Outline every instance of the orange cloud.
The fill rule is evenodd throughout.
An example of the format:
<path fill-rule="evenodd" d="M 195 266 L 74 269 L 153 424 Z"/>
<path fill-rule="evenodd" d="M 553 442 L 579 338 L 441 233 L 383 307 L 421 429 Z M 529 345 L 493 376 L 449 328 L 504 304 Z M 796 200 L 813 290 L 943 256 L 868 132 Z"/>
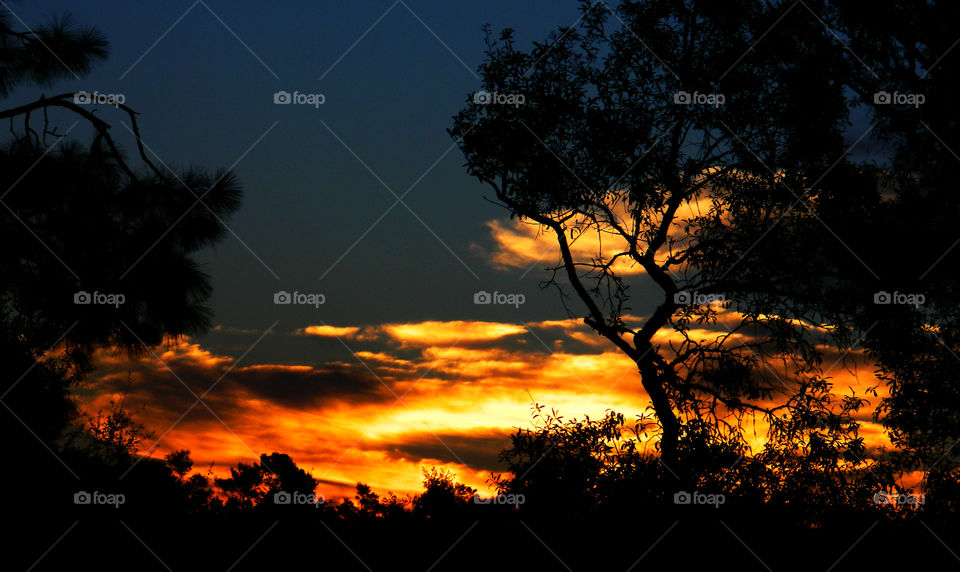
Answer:
<path fill-rule="evenodd" d="M 476 321 L 427 321 L 418 323 L 398 324 L 387 324 L 380 327 L 390 337 L 404 345 L 425 346 L 437 344 L 444 345 L 450 345 L 462 342 L 476 342 L 491 341 L 510 336 L 526 333 L 528 331 L 523 326 L 511 324 Z"/>
<path fill-rule="evenodd" d="M 637 217 L 642 215 L 640 228 L 655 228 L 663 218 L 663 212 L 652 209 L 639 214 L 632 211 L 623 200 L 608 204 L 606 210 L 597 210 L 596 218 L 576 217 L 565 223 L 567 240 L 573 258 L 579 262 L 592 263 L 596 261 L 612 262 L 610 269 L 615 275 L 625 276 L 643 274 L 645 270 L 629 256 L 617 256 L 630 252 L 633 241 L 642 252 L 645 248 L 644 233 L 640 232 L 635 241 L 625 239 L 620 231 L 630 234 L 637 225 Z M 508 221 L 496 219 L 485 223 L 495 244 L 493 252 L 489 254 L 489 261 L 494 267 L 502 269 L 515 268 L 525 269 L 542 262 L 543 266 L 559 264 L 559 247 L 553 230 L 528 220 L 512 218 Z M 673 249 L 682 249 L 688 245 L 688 229 L 694 220 L 717 210 L 712 198 L 706 190 L 702 195 L 679 206 L 667 231 L 668 241 L 656 253 L 655 260 L 659 263 L 665 262 Z"/>
<path fill-rule="evenodd" d="M 627 255 L 634 245 L 643 254 L 647 248 L 646 238 L 653 235 L 663 223 L 668 207 L 664 204 L 638 210 L 636 206 L 628 202 L 622 189 L 614 189 L 603 198 L 603 204 L 585 205 L 580 213 L 565 220 L 563 228 L 573 258 L 579 263 L 594 264 L 598 262 L 611 263 L 610 270 L 620 276 L 643 274 L 644 270 Z M 493 252 L 487 253 L 488 260 L 495 268 L 504 269 L 517 268 L 526 270 L 540 263 L 544 266 L 560 264 L 559 247 L 553 230 L 526 219 L 510 218 L 509 220 L 495 219 L 486 224 L 494 244 Z M 715 191 L 716 177 L 748 179 L 754 175 L 735 172 L 722 173 L 719 167 L 706 168 L 694 178 L 703 185 L 691 197 L 678 205 L 666 230 L 666 241 L 654 254 L 654 259 L 659 265 L 691 246 L 690 232 L 705 218 L 730 222 L 730 200 Z"/>
<path fill-rule="evenodd" d="M 557 264 L 559 260 L 559 247 L 551 230 L 545 230 L 538 225 L 513 219 L 509 224 L 498 220 L 488 221 L 487 226 L 495 243 L 495 250 L 490 257 L 491 264 L 501 269 L 512 268 L 525 269 L 540 262 L 544 266 Z M 614 253 L 622 251 L 626 244 L 621 238 L 604 233 L 592 232 L 584 232 L 570 241 L 571 252 L 576 259 L 591 261 L 601 254 L 607 259 Z M 621 257 L 614 263 L 612 270 L 618 274 L 625 275 L 642 273 L 642 269 L 626 257 Z"/>
<path fill-rule="evenodd" d="M 318 364 L 237 364 L 232 357 L 219 355 L 187 339 L 170 342 L 155 355 L 132 360 L 104 353 L 97 356 L 98 367 L 79 399 L 85 411 L 93 411 L 125 393 L 125 403 L 155 435 L 145 443 L 144 453 L 158 456 L 178 448 L 190 448 L 198 471 L 226 475 L 229 466 L 274 451 L 285 452 L 322 482 L 320 492 L 329 496 L 351 494 L 350 487 L 360 480 L 381 491 L 410 492 L 420 490 L 420 466 L 441 465 L 453 471 L 460 480 L 488 494 L 490 472 L 497 470 L 497 453 L 517 427 L 530 427 L 531 398 L 558 410 L 566 417 L 601 417 L 608 408 L 632 416 L 648 406 L 634 362 L 608 345 L 598 348 L 574 344 L 580 351 L 530 344 L 518 348 L 511 339 L 528 331 L 523 326 L 490 322 L 427 322 L 372 326 L 386 336 L 367 339 L 350 360 Z M 533 322 L 527 326 L 551 332 L 550 341 L 575 341 L 579 336 L 603 341 L 577 319 Z M 850 372 L 838 361 L 828 369 L 838 389 L 876 384 L 868 367 Z M 883 440 L 882 428 L 866 420 L 864 433 L 872 443 Z M 715 330 L 705 327 L 699 334 L 715 336 L 725 330 L 721 325 Z M 825 366 L 834 363 L 841 355 L 826 355 Z M 851 353 L 851 359 L 866 366 L 860 355 Z M 485 342 L 465 346 L 456 342 Z"/>
<path fill-rule="evenodd" d="M 297 330 L 297 335 L 303 335 L 325 337 L 352 337 L 360 331 L 360 327 L 340 327 L 325 325 L 313 325 Z"/>
<path fill-rule="evenodd" d="M 527 326 L 546 329 L 549 328 L 558 328 L 565 331 L 569 331 L 581 328 L 584 326 L 583 320 L 579 318 L 569 318 L 562 320 L 548 320 L 536 322 L 531 322 L 527 323 Z"/>

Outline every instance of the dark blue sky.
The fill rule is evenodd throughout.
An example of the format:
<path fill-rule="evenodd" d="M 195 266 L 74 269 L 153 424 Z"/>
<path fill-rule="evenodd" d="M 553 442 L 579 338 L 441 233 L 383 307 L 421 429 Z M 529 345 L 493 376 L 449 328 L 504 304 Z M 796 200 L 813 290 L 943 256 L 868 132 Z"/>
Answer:
<path fill-rule="evenodd" d="M 188 1 L 157 2 L 15 2 L 9 6 L 28 25 L 69 11 L 77 24 L 95 24 L 111 43 L 109 60 L 78 81 L 62 81 L 52 88 L 15 91 L 10 106 L 50 93 L 81 90 L 123 94 L 128 105 L 139 111 L 144 141 L 162 162 L 176 169 L 194 165 L 207 169 L 233 166 L 246 191 L 242 208 L 230 222 L 227 238 L 202 258 L 215 286 L 211 303 L 220 329 L 201 338 L 212 351 L 238 356 L 278 319 L 274 334 L 255 347 L 245 361 L 298 362 L 343 359 L 345 350 L 335 339 L 300 339 L 288 334 L 307 325 L 357 326 L 429 320 L 485 320 L 517 323 L 567 317 L 556 292 L 538 290 L 545 271 L 494 270 L 484 252 L 493 246 L 485 223 L 507 214 L 482 198 L 491 192 L 466 175 L 461 154 L 445 131 L 454 115 L 481 84 L 474 73 L 484 54 L 482 24 L 515 28 L 521 46 L 545 39 L 550 31 L 579 21 L 577 2 L 421 1 L 308 2 Z M 472 295 L 478 290 L 523 293 L 528 301 L 522 306 L 476 306 Z M 279 290 L 323 293 L 327 302 L 321 307 L 274 305 L 273 294 Z M 275 91 L 324 94 L 322 106 L 273 104 Z M 114 124 L 114 134 L 132 150 L 133 139 L 121 123 L 126 116 L 102 105 L 97 112 Z M 638 283 L 633 304 L 636 314 L 654 303 Z M 862 135 L 869 120 L 859 117 L 849 131 L 851 143 Z"/>
<path fill-rule="evenodd" d="M 81 90 L 124 94 L 128 105 L 139 111 L 144 141 L 165 163 L 175 168 L 196 165 L 209 169 L 234 165 L 246 192 L 242 209 L 228 225 L 233 232 L 204 259 L 215 289 L 212 301 L 217 325 L 262 331 L 279 319 L 278 334 L 311 324 L 356 325 L 435 319 L 480 319 L 515 322 L 566 317 L 555 292 L 539 292 L 537 283 L 545 274 L 535 270 L 519 281 L 520 272 L 495 271 L 472 245 L 490 245 L 485 223 L 506 213 L 482 199 L 487 190 L 466 175 L 461 154 L 444 130 L 480 82 L 474 74 L 484 48 L 481 24 L 516 28 L 521 42 L 543 39 L 555 27 L 572 25 L 580 17 L 575 2 L 427 2 L 422 0 L 345 2 L 262 2 L 209 0 L 136 3 L 118 1 L 14 3 L 10 7 L 27 23 L 40 22 L 55 14 L 71 13 L 76 23 L 96 25 L 111 42 L 110 59 L 79 81 L 62 81 L 45 93 Z M 300 361 L 308 357 L 287 336 L 271 336 L 247 358 Z M 522 308 L 475 306 L 471 298 L 478 289 L 525 293 L 528 301 Z M 279 289 L 324 293 L 327 303 L 319 309 L 273 305 L 272 294 Z M 278 90 L 325 94 L 323 106 L 274 105 L 273 94 Z M 257 336 L 233 339 L 212 333 L 204 342 L 229 353 L 247 347 Z M 114 123 L 117 137 L 133 148 L 121 114 L 102 106 L 99 113 Z M 41 90 L 17 90 L 10 104 L 35 98 Z M 403 201 L 383 216 L 396 200 L 383 184 L 400 196 L 423 176 Z M 337 344 L 331 340 L 307 340 L 312 344 Z"/>

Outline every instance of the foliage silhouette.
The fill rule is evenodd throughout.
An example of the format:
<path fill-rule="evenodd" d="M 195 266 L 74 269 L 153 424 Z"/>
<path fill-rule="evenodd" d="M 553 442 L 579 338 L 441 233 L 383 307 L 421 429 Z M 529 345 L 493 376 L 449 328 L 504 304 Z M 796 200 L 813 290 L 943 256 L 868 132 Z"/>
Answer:
<path fill-rule="evenodd" d="M 182 481 L 192 468 L 193 464 L 189 450 L 184 449 L 173 451 L 164 456 L 164 460 L 174 474 Z"/>
<path fill-rule="evenodd" d="M 479 69 L 486 93 L 524 95 L 523 105 L 503 105 L 488 96 L 472 95 L 449 129 L 464 154 L 468 172 L 489 187 L 512 217 L 556 238 L 560 259 L 546 283 L 562 290 L 565 307 L 635 362 L 658 425 L 660 457 L 684 487 L 692 487 L 699 470 L 683 460 L 682 446 L 725 447 L 747 454 L 747 432 L 766 427 L 768 443 L 756 454 L 761 465 L 820 481 L 826 490 L 846 473 L 873 480 L 873 492 L 895 486 L 895 471 L 887 466 L 874 468 L 859 433 L 861 412 L 869 401 L 851 391 L 838 395 L 825 369 L 851 360 L 849 353 L 865 348 L 891 392 L 876 411 L 899 444 L 926 442 L 930 446 L 910 467 L 931 467 L 956 439 L 956 294 L 960 285 L 954 249 L 957 195 L 954 182 L 943 166 L 954 164 L 946 145 L 922 126 L 938 120 L 945 134 L 956 128 L 956 109 L 887 106 L 880 91 L 950 93 L 951 63 L 933 73 L 927 68 L 950 47 L 945 23 L 956 9 L 934 1 L 914 13 L 910 3 L 890 2 L 891 13 L 861 22 L 864 4 L 804 3 L 805 8 L 828 18 L 786 17 L 793 3 L 651 1 L 623 1 L 615 8 L 584 0 L 580 28 L 559 30 L 528 51 L 518 47 L 509 28 L 495 38 L 488 32 L 486 59 Z M 859 106 L 867 106 L 896 150 L 889 166 L 850 159 L 845 134 Z M 658 290 L 656 306 L 637 319 L 630 314 L 642 279 Z M 929 307 L 876 303 L 882 292 L 926 292 Z M 920 224 L 924 240 L 945 249 L 914 257 L 914 242 L 903 240 Z M 576 241 L 592 236 L 597 246 L 591 254 L 572 248 Z M 711 438 L 680 445 L 691 428 Z M 850 506 L 861 506 L 871 495 L 859 489 Z M 945 465 L 935 469 L 952 482 L 957 474 Z M 843 35 L 857 41 L 854 50 L 844 46 Z M 841 356 L 836 363 L 823 361 L 828 353 Z M 906 26 L 896 19 L 910 11 Z M 763 37 L 763 50 L 751 49 Z"/>
<path fill-rule="evenodd" d="M 835 288 L 834 260 L 823 253 L 833 250 L 811 212 L 816 205 L 805 183 L 859 180 L 865 176 L 835 162 L 844 154 L 842 133 L 849 111 L 842 83 L 830 81 L 847 73 L 850 67 L 819 22 L 802 18 L 786 19 L 763 51 L 741 59 L 755 39 L 788 9 L 788 3 L 725 2 L 721 10 L 705 3 L 663 0 L 621 2 L 614 12 L 601 4 L 582 2 L 582 30 L 560 29 L 528 52 L 516 47 L 511 29 L 488 41 L 487 60 L 479 67 L 486 91 L 526 94 L 525 105 L 496 105 L 474 100 L 454 118 L 453 134 L 466 158 L 468 171 L 494 190 L 497 201 L 522 222 L 538 225 L 556 238 L 561 257 L 548 283 L 574 291 L 578 306 L 569 310 L 635 361 L 661 430 L 659 445 L 663 461 L 686 482 L 693 476 L 679 464 L 679 442 L 685 421 L 708 418 L 719 432 L 745 446 L 743 425 L 758 415 L 768 424 L 793 431 L 792 439 L 803 440 L 818 428 L 797 422 L 803 418 L 829 419 L 829 431 L 855 443 L 856 422 L 833 409 L 832 387 L 821 370 L 824 343 L 844 350 L 851 344 L 850 329 L 817 329 L 828 320 L 822 300 Z M 634 271 L 660 289 L 658 305 L 638 323 L 629 316 Z M 591 233 L 602 247 L 588 256 L 578 256 L 571 243 Z M 703 105 L 691 100 L 702 95 L 725 98 L 723 104 Z M 718 296 L 722 303 L 700 302 L 702 296 Z M 667 331 L 675 341 L 665 344 L 659 336 Z M 717 332 L 703 337 L 704 325 Z"/>
<path fill-rule="evenodd" d="M 192 257 L 199 250 L 216 242 L 225 234 L 224 220 L 240 206 L 241 189 L 234 175 L 223 170 L 210 174 L 194 168 L 182 172 L 162 171 L 146 156 L 134 110 L 122 104 L 115 106 L 130 120 L 143 168 L 133 168 L 110 134 L 110 124 L 74 101 L 74 93 L 66 93 L 0 111 L 0 118 L 10 119 L 12 139 L 0 151 L 0 183 L 6 191 L 0 221 L 0 241 L 18 246 L 0 253 L 0 317 L 42 350 L 61 337 L 79 366 L 93 349 L 106 346 L 137 354 L 171 336 L 201 332 L 210 325 L 210 311 L 204 304 L 210 293 L 209 280 Z M 0 57 L 0 97 L 7 98 L 15 86 L 28 82 L 46 83 L 65 76 L 88 71 L 95 61 L 105 58 L 107 43 L 94 28 L 73 28 L 68 17 L 30 31 L 18 32 L 10 27 L 11 14 L 4 12 L 0 21 L 0 38 L 6 47 Z M 62 137 L 49 110 L 64 110 L 94 128 L 95 136 L 89 146 Z M 75 302 L 77 292 L 121 294 L 126 300 L 115 307 Z M 30 115 L 42 113 L 41 126 Z M 14 129 L 14 119 L 22 120 L 22 128 Z"/>
<path fill-rule="evenodd" d="M 73 92 L 4 109 L 0 116 L 10 122 L 10 139 L 0 146 L 0 185 L 4 189 L 0 214 L 0 241 L 9 246 L 0 250 L 0 356 L 5 364 L 0 382 L 5 410 L 1 427 L 8 445 L 6 453 L 36 471 L 36 490 L 61 491 L 78 489 L 77 479 L 87 479 L 82 486 L 104 484 L 125 490 L 165 491 L 175 498 L 162 506 L 173 511 L 185 505 L 176 479 L 160 461 L 130 462 L 144 434 L 119 401 L 110 412 L 85 421 L 70 396 L 88 370 L 91 352 L 102 347 L 137 355 L 169 338 L 202 331 L 209 325 L 209 278 L 201 271 L 193 255 L 224 236 L 223 220 L 239 207 L 240 187 L 232 174 L 223 170 L 210 175 L 196 168 L 179 173 L 159 171 L 145 154 L 133 109 L 117 106 L 130 119 L 143 167 L 132 167 L 110 134 L 110 124 L 74 101 Z M 68 17 L 54 19 L 51 24 L 20 30 L 13 24 L 20 19 L 5 4 L 0 16 L 0 98 L 6 100 L 16 88 L 27 84 L 50 85 L 54 80 L 85 73 L 107 55 L 107 42 L 95 28 L 74 26 Z M 57 127 L 64 113 L 92 127 L 94 135 L 88 147 L 65 137 Z M 41 515 L 55 501 L 18 496 L 8 505 L 12 513 Z M 97 293 L 124 295 L 126 301 L 112 306 L 91 303 L 90 295 Z M 122 483 L 116 483 L 135 464 L 137 469 Z"/>
<path fill-rule="evenodd" d="M 466 511 L 476 494 L 477 490 L 461 483 L 456 482 L 452 474 L 443 469 L 433 468 L 429 470 L 423 469 L 424 481 L 423 479 L 424 492 L 413 500 L 413 513 L 432 518 L 443 519 L 453 517 Z"/>
<path fill-rule="evenodd" d="M 27 31 L 18 29 L 14 22 L 15 16 L 5 9 L 0 15 L 0 40 L 4 46 L 3 65 L 0 69 L 0 97 L 7 97 L 17 86 L 25 83 L 49 86 L 56 80 L 70 76 L 72 72 L 78 74 L 84 74 L 90 71 L 95 62 L 106 59 L 109 44 L 100 32 L 92 27 L 74 27 L 69 16 L 63 16 L 46 25 L 34 25 Z"/>
<path fill-rule="evenodd" d="M 956 241 L 955 221 L 960 213 L 960 196 L 956 193 L 955 170 L 960 112 L 956 109 L 958 61 L 948 55 L 959 11 L 954 2 L 913 3 L 886 0 L 864 19 L 861 2 L 841 3 L 825 14 L 864 60 L 850 84 L 864 105 L 873 110 L 877 133 L 891 150 L 889 160 L 883 165 L 884 199 L 870 206 L 878 213 L 876 226 L 857 225 L 851 232 L 860 232 L 871 249 L 865 249 L 866 261 L 879 270 L 883 291 L 922 292 L 926 299 L 921 308 L 886 306 L 865 309 L 855 318 L 862 329 L 872 328 L 864 334 L 862 343 L 888 390 L 876 410 L 875 419 L 885 425 L 894 449 L 883 453 L 891 474 L 922 473 L 927 512 L 956 513 L 960 458 L 953 446 L 960 437 L 960 405 L 957 382 L 959 371 L 956 357 L 960 344 L 957 301 L 960 290 L 960 256 L 953 246 Z M 920 105 L 891 104 L 876 98 L 877 93 L 925 98 Z"/>

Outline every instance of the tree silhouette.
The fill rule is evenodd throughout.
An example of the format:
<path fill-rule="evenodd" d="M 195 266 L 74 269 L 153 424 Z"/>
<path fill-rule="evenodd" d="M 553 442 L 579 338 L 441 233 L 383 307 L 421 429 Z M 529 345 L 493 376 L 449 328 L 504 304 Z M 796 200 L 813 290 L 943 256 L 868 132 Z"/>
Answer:
<path fill-rule="evenodd" d="M 42 439 L 51 442 L 58 437 L 65 424 L 76 417 L 76 407 L 67 398 L 69 386 L 78 380 L 68 371 L 68 363 L 62 360 L 50 359 L 35 368 L 40 351 L 46 350 L 56 337 L 45 343 L 24 334 L 23 321 L 14 310 L 11 290 L 19 278 L 11 268 L 12 260 L 23 266 L 34 264 L 28 253 L 13 247 L 24 238 L 13 232 L 8 208 L 4 209 L 0 238 L 6 246 L 0 255 L 2 271 L 0 275 L 0 307 L 3 318 L 0 325 L 0 347 L 6 375 L 16 376 L 27 372 L 17 392 L 9 393 L 17 376 L 4 381 L 5 400 L 20 412 L 28 426 L 33 427 Z M 0 99 L 6 99 L 18 85 L 29 84 L 49 85 L 56 80 L 70 76 L 71 72 L 82 73 L 89 71 L 95 62 L 106 59 L 108 42 L 96 29 L 89 27 L 75 28 L 66 16 L 48 25 L 36 26 L 30 31 L 16 29 L 13 14 L 5 8 L 0 13 L 0 42 L 4 47 L 0 55 Z M 10 174 L 5 153 L 0 156 L 6 179 Z M 7 181 L 1 200 L 6 200 L 12 181 Z"/>
<path fill-rule="evenodd" d="M 84 74 L 90 71 L 94 63 L 107 57 L 108 41 L 93 27 L 74 27 L 69 16 L 63 16 L 46 25 L 33 26 L 31 30 L 20 30 L 14 23 L 14 16 L 6 8 L 0 14 L 0 41 L 4 47 L 2 56 L 3 64 L 0 68 L 0 97 L 5 98 L 19 85 L 26 83 L 46 86 L 73 73 Z"/>
<path fill-rule="evenodd" d="M 453 474 L 446 470 L 434 467 L 428 470 L 422 469 L 424 477 L 423 481 L 424 491 L 413 500 L 413 513 L 428 518 L 446 519 L 465 514 L 477 491 L 462 483 L 457 482 Z"/>
<path fill-rule="evenodd" d="M 4 317 L 42 345 L 66 333 L 65 341 L 79 358 L 97 347 L 113 347 L 133 352 L 161 342 L 164 337 L 199 332 L 209 325 L 209 310 L 203 305 L 210 292 L 209 280 L 191 256 L 220 238 L 225 231 L 222 218 L 237 208 L 240 193 L 234 178 L 225 172 L 210 176 L 197 171 L 161 177 L 153 172 L 133 180 L 119 168 L 116 160 L 104 154 L 99 142 L 89 149 L 68 141 L 53 150 L 26 137 L 12 142 L 0 155 L 4 188 L 12 189 L 3 200 L 7 208 L 1 216 L 3 239 L 19 248 L 5 251 L 0 261 L 3 274 Z M 75 296 L 93 297 L 97 292 L 125 297 L 117 304 L 76 303 Z"/>
<path fill-rule="evenodd" d="M 269 455 L 261 454 L 259 462 L 249 464 L 241 462 L 235 467 L 231 468 L 231 478 L 215 479 L 215 483 L 228 497 L 227 509 L 248 510 L 254 507 L 268 507 L 278 503 L 277 493 L 312 495 L 318 483 L 309 473 L 298 467 L 288 455 L 275 452 Z"/>
<path fill-rule="evenodd" d="M 357 514 L 361 518 L 388 518 L 395 519 L 402 518 L 407 515 L 407 506 L 411 501 L 399 498 L 392 492 L 383 497 L 375 493 L 366 483 L 357 483 L 355 495 Z"/>
<path fill-rule="evenodd" d="M 494 96 L 476 97 L 455 117 L 452 132 L 465 156 L 468 172 L 493 189 L 498 202 L 521 222 L 536 225 L 557 240 L 559 260 L 548 283 L 575 292 L 577 304 L 571 311 L 635 362 L 660 426 L 661 459 L 686 483 L 693 475 L 681 462 L 680 442 L 687 420 L 709 421 L 720 441 L 743 441 L 744 425 L 759 416 L 769 425 L 772 439 L 785 443 L 821 441 L 863 456 L 852 408 L 837 408 L 830 381 L 822 376 L 823 347 L 848 348 L 856 338 L 845 320 L 841 328 L 828 301 L 843 294 L 848 279 L 863 280 L 864 268 L 849 270 L 852 258 L 816 218 L 820 195 L 842 186 L 852 202 L 857 193 L 875 192 L 870 173 L 845 163 L 843 133 L 851 112 L 841 79 L 849 75 L 851 64 L 823 26 L 812 18 L 782 18 L 790 3 L 625 1 L 614 8 L 583 1 L 580 29 L 560 29 L 527 52 L 515 46 L 511 29 L 488 41 L 487 58 L 479 70 L 488 93 L 525 95 L 524 104 L 502 106 Z M 659 291 L 655 307 L 638 320 L 630 316 L 633 289 L 644 280 Z M 597 248 L 581 256 L 574 244 L 593 236 Z M 750 49 L 763 36 L 763 50 Z M 777 21 L 777 34 L 764 34 Z"/>
<path fill-rule="evenodd" d="M 0 257 L 0 355 L 5 365 L 0 384 L 4 408 L 2 427 L 9 457 L 36 468 L 35 486 L 50 491 L 76 489 L 81 474 L 92 485 L 130 473 L 124 484 L 178 497 L 180 485 L 164 463 L 133 458 L 142 435 L 129 412 L 120 407 L 97 417 L 86 428 L 70 394 L 88 370 L 91 353 L 101 347 L 138 354 L 172 336 L 201 332 L 209 325 L 209 280 L 194 259 L 196 252 L 223 237 L 225 219 L 238 208 L 241 194 L 235 177 L 224 170 L 211 174 L 195 169 L 179 172 L 162 171 L 147 157 L 134 110 L 122 104 L 115 109 L 129 121 L 141 165 L 131 163 L 111 134 L 111 126 L 94 108 L 79 104 L 70 92 L 3 109 L 0 117 L 10 122 L 9 137 L 0 144 Z M 47 86 L 59 79 L 86 73 L 107 54 L 107 42 L 95 28 L 74 26 L 67 16 L 29 30 L 5 5 L 0 13 L 0 99 L 7 101 L 17 88 L 30 84 Z M 94 135 L 87 146 L 67 137 L 60 124 L 71 120 L 88 125 Z M 41 515 L 45 508 L 19 497 L 11 506 Z M 96 294 L 109 295 L 113 305 L 96 304 Z M 166 503 L 168 507 L 183 506 L 179 501 Z"/>
<path fill-rule="evenodd" d="M 95 416 L 89 416 L 85 429 L 84 436 L 89 435 L 93 441 L 90 450 L 92 455 L 100 455 L 112 461 L 124 460 L 137 453 L 144 438 L 149 436 L 145 428 L 134 420 L 134 414 L 126 409 L 122 399 L 110 402 L 110 410 L 105 413 L 101 408 Z"/>
<path fill-rule="evenodd" d="M 96 347 L 111 347 L 137 353 L 169 336 L 200 332 L 210 325 L 210 313 L 204 304 L 210 293 L 209 280 L 192 257 L 197 251 L 221 239 L 225 231 L 224 220 L 239 207 L 241 192 L 234 176 L 224 170 L 209 174 L 194 168 L 181 173 L 160 169 L 145 153 L 135 111 L 122 103 L 115 106 L 129 120 L 143 168 L 132 166 L 111 134 L 110 124 L 88 108 L 77 104 L 73 93 L 64 93 L 0 111 L 0 118 L 11 122 L 11 139 L 0 151 L 0 185 L 5 189 L 0 217 L 0 240 L 18 247 L 0 253 L 2 319 L 43 350 L 62 335 L 79 364 Z M 95 61 L 106 57 L 106 41 L 92 28 L 74 29 L 67 18 L 29 32 L 18 32 L 10 27 L 10 13 L 1 14 L 0 35 L 6 47 L 0 57 L 0 97 L 6 98 L 15 87 L 29 81 L 46 84 L 64 76 L 88 71 Z M 50 111 L 63 110 L 94 129 L 94 138 L 88 146 L 63 138 Z M 111 307 L 75 297 L 79 293 L 120 294 L 125 299 Z"/>
<path fill-rule="evenodd" d="M 581 421 L 574 419 L 567 421 L 556 411 L 545 412 L 543 405 L 533 404 L 534 428 L 520 429 L 511 437 L 511 446 L 502 452 L 501 459 L 513 477 L 494 476 L 500 494 L 525 495 L 524 510 L 549 513 L 579 513 L 592 511 L 608 500 L 605 494 L 614 482 L 632 480 L 626 473 L 646 468 L 644 483 L 651 498 L 660 495 L 652 491 L 662 479 L 658 472 L 663 468 L 652 456 L 645 456 L 640 451 L 636 440 L 623 438 L 625 421 L 623 415 L 610 412 L 603 419 L 592 420 L 588 417 Z M 639 434 L 646 432 L 639 421 L 634 430 Z M 622 495 L 618 500 L 624 502 Z"/>
<path fill-rule="evenodd" d="M 890 0 L 870 11 L 870 18 L 863 18 L 863 2 L 842 3 L 825 13 L 828 22 L 849 40 L 850 49 L 863 59 L 849 83 L 864 106 L 872 111 L 877 133 L 890 151 L 882 167 L 884 194 L 873 204 L 875 225 L 858 224 L 850 231 L 859 233 L 865 245 L 863 257 L 880 275 L 878 290 L 924 294 L 925 300 L 920 307 L 890 305 L 867 309 L 856 316 L 859 328 L 866 330 L 862 343 L 888 389 L 874 417 L 886 426 L 894 449 L 883 456 L 891 471 L 899 474 L 922 473 L 926 502 L 920 510 L 956 512 L 960 474 L 960 456 L 954 445 L 960 438 L 960 359 L 960 317 L 956 311 L 960 282 L 960 256 L 955 247 L 958 238 L 955 221 L 960 214 L 960 197 L 955 188 L 960 114 L 955 103 L 960 90 L 955 80 L 960 64 L 951 54 L 960 10 L 954 2 L 915 3 Z"/>
<path fill-rule="evenodd" d="M 164 460 L 181 482 L 193 467 L 193 461 L 190 457 L 190 450 L 179 450 L 173 451 L 164 456 Z"/>

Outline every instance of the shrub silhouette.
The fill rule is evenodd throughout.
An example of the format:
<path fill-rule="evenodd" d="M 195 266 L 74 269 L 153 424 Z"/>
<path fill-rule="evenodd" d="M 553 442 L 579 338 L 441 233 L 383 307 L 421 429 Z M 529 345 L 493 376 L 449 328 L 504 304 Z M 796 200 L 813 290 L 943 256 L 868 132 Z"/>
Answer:
<path fill-rule="evenodd" d="M 425 490 L 413 500 L 413 510 L 414 514 L 428 518 L 437 519 L 446 519 L 467 515 L 477 490 L 456 481 L 454 475 L 447 470 L 434 468 L 428 469 L 423 469 L 423 485 Z"/>

